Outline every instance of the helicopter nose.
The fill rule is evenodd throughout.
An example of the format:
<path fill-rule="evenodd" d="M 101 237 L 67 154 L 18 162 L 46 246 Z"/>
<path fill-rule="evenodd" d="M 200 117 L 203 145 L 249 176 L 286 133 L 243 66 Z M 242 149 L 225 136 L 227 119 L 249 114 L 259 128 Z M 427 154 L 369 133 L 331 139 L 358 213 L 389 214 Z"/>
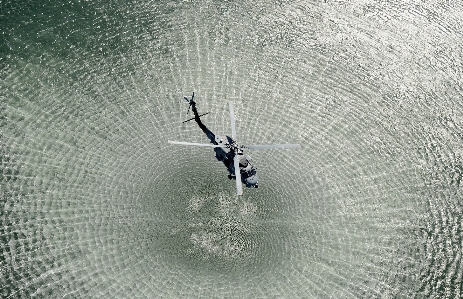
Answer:
<path fill-rule="evenodd" d="M 246 183 L 247 187 L 256 187 L 258 183 L 258 178 L 257 174 L 251 176 L 247 178 L 246 179 Z"/>

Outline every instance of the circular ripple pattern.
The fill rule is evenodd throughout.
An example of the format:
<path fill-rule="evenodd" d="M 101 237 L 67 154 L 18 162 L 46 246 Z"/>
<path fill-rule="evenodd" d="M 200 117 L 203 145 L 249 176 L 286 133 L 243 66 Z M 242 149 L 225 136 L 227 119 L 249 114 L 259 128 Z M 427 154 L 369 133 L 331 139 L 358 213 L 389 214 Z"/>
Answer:
<path fill-rule="evenodd" d="M 2 298 L 455 298 L 461 295 L 463 136 L 463 63 L 461 19 L 463 8 L 457 1 L 356 1 L 349 3 L 334 1 L 120 1 L 109 2 L 1 1 L 0 87 L 1 149 L 0 285 Z M 214 159 L 212 150 L 167 145 L 167 139 L 208 142 L 194 122 L 182 124 L 188 107 L 181 97 L 189 95 L 195 90 L 199 111 L 212 112 L 203 121 L 216 133 L 229 134 L 228 101 L 234 101 L 239 143 L 301 143 L 301 150 L 261 151 L 251 152 L 260 176 L 260 189 L 246 189 L 243 197 L 236 199 L 234 183 L 226 178 L 226 169 Z"/>

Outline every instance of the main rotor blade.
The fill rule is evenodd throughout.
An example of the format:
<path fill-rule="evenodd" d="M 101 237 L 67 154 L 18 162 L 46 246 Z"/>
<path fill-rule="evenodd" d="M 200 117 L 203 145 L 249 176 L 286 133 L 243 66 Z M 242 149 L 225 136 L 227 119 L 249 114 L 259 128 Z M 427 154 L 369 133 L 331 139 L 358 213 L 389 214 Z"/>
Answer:
<path fill-rule="evenodd" d="M 219 147 L 226 148 L 226 146 L 224 145 L 222 145 L 207 144 L 195 143 L 184 142 L 176 141 L 172 141 L 168 140 L 168 143 L 172 144 L 181 145 L 201 146 L 206 147 L 215 147 L 213 148 Z"/>
<path fill-rule="evenodd" d="M 241 195 L 243 194 L 241 178 L 240 171 L 239 163 L 239 159 L 237 154 L 236 153 L 234 157 L 234 161 L 235 177 L 236 181 L 237 195 Z"/>
<path fill-rule="evenodd" d="M 236 137 L 236 136 L 235 119 L 233 107 L 233 103 L 231 102 L 229 102 L 230 112 L 231 127 L 232 131 L 232 138 L 235 139 Z"/>
<path fill-rule="evenodd" d="M 300 145 L 298 144 L 274 144 L 270 145 L 252 145 L 244 146 L 245 148 L 252 149 L 257 149 L 255 150 L 264 149 L 291 149 L 300 148 Z"/>

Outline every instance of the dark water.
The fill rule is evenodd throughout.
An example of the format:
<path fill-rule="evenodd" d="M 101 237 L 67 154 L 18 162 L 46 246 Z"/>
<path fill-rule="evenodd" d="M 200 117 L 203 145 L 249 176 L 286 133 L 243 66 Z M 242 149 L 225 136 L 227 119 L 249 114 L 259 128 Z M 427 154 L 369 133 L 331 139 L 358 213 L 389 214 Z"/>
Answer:
<path fill-rule="evenodd" d="M 149 1 L 0 1 L 0 146 L 1 155 L 0 278 L 1 298 L 460 298 L 462 285 L 462 184 L 463 169 L 462 6 L 456 1 L 245 1 L 191 1 Z M 168 139 L 196 142 L 208 142 L 194 123 L 182 124 L 188 107 L 182 99 L 195 91 L 199 111 L 212 112 L 203 120 L 214 133 L 230 134 L 228 102 L 234 101 L 239 143 L 301 143 L 301 150 L 259 151 L 250 153 L 258 170 L 260 189 L 246 189 L 243 197 L 236 199 L 234 182 L 226 179 L 227 170 L 215 160 L 211 149 L 178 147 L 167 144 Z"/>

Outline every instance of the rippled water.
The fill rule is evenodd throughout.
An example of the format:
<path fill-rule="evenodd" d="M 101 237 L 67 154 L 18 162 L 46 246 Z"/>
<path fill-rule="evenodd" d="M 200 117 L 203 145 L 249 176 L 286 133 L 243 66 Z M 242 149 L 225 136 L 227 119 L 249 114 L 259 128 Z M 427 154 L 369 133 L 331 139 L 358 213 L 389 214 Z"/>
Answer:
<path fill-rule="evenodd" d="M 462 5 L 455 1 L 192 1 L 113 1 L 106 3 L 91 1 L 0 1 L 0 79 L 1 154 L 0 281 L 2 298 L 440 298 L 458 298 L 462 291 L 462 242 L 463 106 Z M 228 102 L 234 101 L 239 143 L 301 143 L 301 150 L 250 151 L 260 176 L 260 189 L 246 189 L 243 197 L 235 198 L 235 185 L 210 149 L 178 147 L 167 144 L 168 139 L 207 143 L 207 139 L 194 123 L 181 124 L 186 118 L 187 104 L 181 99 L 195 91 L 199 112 L 211 112 L 203 120 L 214 133 L 230 134 Z"/>

